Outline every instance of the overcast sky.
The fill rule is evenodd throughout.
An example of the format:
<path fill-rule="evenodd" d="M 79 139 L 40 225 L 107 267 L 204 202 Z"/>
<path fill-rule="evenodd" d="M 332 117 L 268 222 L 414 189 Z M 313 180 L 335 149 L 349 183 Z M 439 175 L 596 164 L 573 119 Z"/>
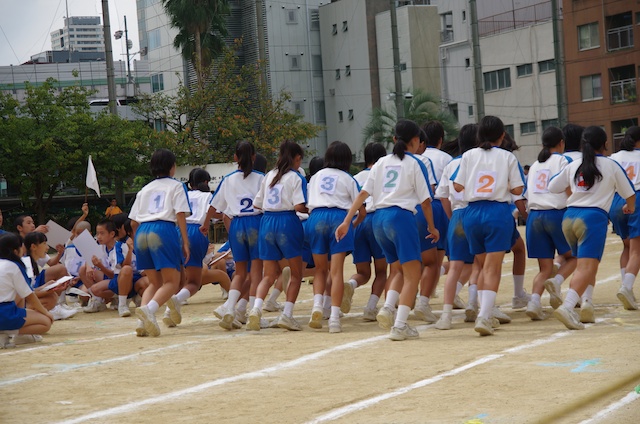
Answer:
<path fill-rule="evenodd" d="M 50 32 L 63 27 L 66 14 L 65 0 L 0 0 L 1 7 L 0 18 L 0 66 L 17 65 L 28 61 L 32 55 L 51 49 L 51 43 Z M 136 9 L 136 0 L 109 0 L 111 34 L 120 29 L 124 30 L 124 18 L 126 14 L 129 37 L 133 42 L 131 53 L 139 51 L 137 16 Z M 102 22 L 102 0 L 67 0 L 69 11 L 69 16 L 100 16 Z M 119 40 L 115 40 L 112 35 L 114 60 L 125 60 L 126 48 L 124 36 Z M 135 55 L 134 59 L 139 59 L 139 55 Z"/>

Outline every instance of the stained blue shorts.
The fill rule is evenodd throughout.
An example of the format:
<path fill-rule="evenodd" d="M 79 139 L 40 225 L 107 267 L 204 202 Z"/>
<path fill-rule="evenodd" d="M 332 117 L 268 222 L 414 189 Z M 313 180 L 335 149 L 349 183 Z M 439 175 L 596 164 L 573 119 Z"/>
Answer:
<path fill-rule="evenodd" d="M 312 253 L 311 251 L 311 247 L 309 243 L 309 230 L 307 226 L 308 219 L 300 222 L 302 222 L 302 224 L 305 237 L 303 244 L 303 249 L 302 258 L 303 262 L 307 264 L 307 268 L 314 268 L 315 266 Z"/>
<path fill-rule="evenodd" d="M 307 238 L 309 242 L 312 254 L 321 255 L 326 254 L 331 255 L 346 252 L 354 251 L 354 233 L 353 226 L 350 226 L 346 236 L 337 243 L 335 236 L 335 232 L 337 228 L 344 220 L 347 214 L 347 210 L 336 208 L 316 208 L 311 213 L 307 221 Z"/>
<path fill-rule="evenodd" d="M 172 268 L 180 271 L 183 263 L 183 259 L 180 236 L 176 229 L 176 223 L 165 221 L 142 222 L 135 234 L 134 245 L 138 270 L 160 270 L 166 268 Z"/>
<path fill-rule="evenodd" d="M 415 260 L 421 261 L 421 256 L 420 241 L 413 212 L 397 207 L 377 209 L 373 219 L 373 225 L 375 238 L 382 249 L 386 259 L 389 264 L 399 261 L 401 264 Z"/>
<path fill-rule="evenodd" d="M 23 327 L 26 321 L 26 309 L 18 307 L 14 301 L 0 303 L 0 331 L 4 331 L 17 330 Z"/>
<path fill-rule="evenodd" d="M 277 261 L 283 259 L 291 259 L 302 255 L 304 239 L 304 233 L 301 222 L 294 211 L 270 212 L 265 212 L 260 224 L 259 241 L 259 251 L 260 259 L 265 260 Z"/>
<path fill-rule="evenodd" d="M 446 235 L 449 254 L 449 259 L 452 261 L 462 261 L 467 264 L 472 264 L 474 261 L 474 256 L 470 250 L 469 243 L 466 236 L 463 225 L 466 208 L 462 209 L 457 209 L 453 211 L 448 227 L 448 231 Z"/>
<path fill-rule="evenodd" d="M 494 252 L 511 250 L 512 243 L 514 220 L 511 214 L 511 208 L 508 203 L 489 201 L 478 201 L 469 203 L 465 213 L 463 227 L 469 243 L 471 253 L 475 255 Z"/>
<path fill-rule="evenodd" d="M 373 217 L 375 214 L 375 210 L 374 212 L 368 213 L 362 223 L 361 223 L 355 228 L 354 237 L 353 263 L 370 263 L 372 257 L 375 260 L 384 258 L 384 252 L 378 243 L 375 238 L 373 224 Z"/>
<path fill-rule="evenodd" d="M 589 208 L 569 207 L 566 211 L 562 223 L 562 230 L 574 256 L 578 258 L 592 258 L 601 260 L 603 254 L 608 226 L 608 216 L 601 208 Z"/>
<path fill-rule="evenodd" d="M 528 216 L 526 228 L 526 241 L 528 256 L 529 258 L 548 259 L 553 259 L 556 251 L 559 254 L 564 254 L 570 251 L 571 249 L 564 236 L 562 229 L 562 225 L 564 214 L 567 209 L 552 209 L 550 210 L 531 210 Z"/>
<path fill-rule="evenodd" d="M 189 260 L 185 263 L 185 267 L 195 267 L 202 268 L 202 262 L 207 252 L 209 244 L 208 238 L 201 233 L 199 229 L 201 225 L 190 223 L 187 226 L 187 233 L 190 249 L 190 255 Z M 177 228 L 178 233 L 179 235 L 179 228 Z"/>
<path fill-rule="evenodd" d="M 437 243 L 434 243 L 432 239 L 425 238 L 430 234 L 428 230 L 428 225 L 420 204 L 415 207 L 417 212 L 414 216 L 415 223 L 417 227 L 418 231 L 419 238 L 420 244 L 420 251 L 423 252 L 437 247 Z M 443 238 L 443 234 L 447 233 L 440 233 L 441 238 Z M 434 216 L 434 225 L 435 223 L 435 214 Z"/>
<path fill-rule="evenodd" d="M 622 208 L 626 202 L 620 195 L 616 193 L 613 200 L 608 216 L 612 223 L 615 233 L 620 236 L 622 240 L 629 238 L 630 234 L 630 215 L 623 214 Z"/>
<path fill-rule="evenodd" d="M 250 263 L 253 259 L 260 259 L 258 243 L 260 227 L 262 218 L 262 214 L 258 215 L 244 216 L 235 217 L 231 221 L 229 229 L 229 241 L 233 255 L 235 261 Z"/>

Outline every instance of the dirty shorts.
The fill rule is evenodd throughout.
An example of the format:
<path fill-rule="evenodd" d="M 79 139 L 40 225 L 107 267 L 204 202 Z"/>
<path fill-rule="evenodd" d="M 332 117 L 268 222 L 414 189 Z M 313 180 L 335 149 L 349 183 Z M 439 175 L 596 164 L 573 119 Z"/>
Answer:
<path fill-rule="evenodd" d="M 181 246 L 180 236 L 176 229 L 176 223 L 165 221 L 142 222 L 136 231 L 134 241 L 134 246 L 138 270 L 160 270 L 166 268 L 173 268 L 177 270 L 181 269 L 183 262 L 183 258 Z"/>
<path fill-rule="evenodd" d="M 421 261 L 421 254 L 420 241 L 417 227 L 413 212 L 397 207 L 391 207 L 387 208 L 377 209 L 373 219 L 374 236 L 382 249 L 389 265 L 399 260 L 401 264 L 415 260 Z"/>
<path fill-rule="evenodd" d="M 259 251 L 260 259 L 265 260 L 277 261 L 281 259 L 289 259 L 302 256 L 304 240 L 304 233 L 302 224 L 294 211 L 269 212 L 265 211 L 260 224 L 259 245 Z"/>
<path fill-rule="evenodd" d="M 590 258 L 601 260 L 603 254 L 608 227 L 608 217 L 605 211 L 599 208 L 593 207 L 569 207 L 564 215 L 562 223 L 562 230 L 574 256 L 578 258 Z"/>

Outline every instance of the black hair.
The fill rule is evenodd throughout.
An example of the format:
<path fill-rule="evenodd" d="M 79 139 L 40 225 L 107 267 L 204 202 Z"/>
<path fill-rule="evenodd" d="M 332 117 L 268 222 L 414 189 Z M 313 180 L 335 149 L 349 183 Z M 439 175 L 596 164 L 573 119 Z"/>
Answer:
<path fill-rule="evenodd" d="M 150 162 L 151 172 L 154 177 L 165 177 L 169 176 L 172 168 L 176 163 L 176 158 L 173 152 L 167 149 L 157 149 L 153 154 Z"/>
<path fill-rule="evenodd" d="M 427 146 L 427 135 L 424 129 L 420 129 L 420 133 L 419 138 L 420 143 L 425 143 Z"/>
<path fill-rule="evenodd" d="M 96 226 L 97 229 L 97 226 L 104 226 L 108 233 L 113 232 L 117 235 L 117 228 L 115 223 L 110 219 L 102 219 Z"/>
<path fill-rule="evenodd" d="M 395 144 L 392 152 L 401 160 L 404 158 L 409 142 L 414 138 L 420 136 L 420 128 L 414 121 L 401 119 L 397 123 L 395 127 Z"/>
<path fill-rule="evenodd" d="M 27 234 L 24 239 L 24 245 L 31 262 L 33 269 L 34 275 L 37 275 L 39 268 L 37 262 L 31 255 L 30 247 L 36 244 L 38 245 L 42 243 L 47 242 L 47 236 L 43 233 L 34 231 Z"/>
<path fill-rule="evenodd" d="M 110 219 L 114 224 L 116 229 L 118 229 L 122 228 L 129 219 L 127 214 L 126 213 L 122 213 L 120 214 L 116 214 L 111 216 Z"/>
<path fill-rule="evenodd" d="M 245 178 L 250 175 L 253 169 L 253 158 L 255 154 L 255 150 L 254 146 L 249 142 L 244 140 L 238 142 L 236 146 L 235 153 L 236 157 L 237 155 L 239 169 L 242 170 Z"/>
<path fill-rule="evenodd" d="M 202 191 L 209 192 L 210 190 L 208 183 L 211 179 L 210 175 L 205 169 L 201 168 L 194 168 L 190 173 L 188 183 L 189 187 L 193 190 L 198 190 Z M 206 187 L 204 190 L 202 190 L 203 186 L 203 182 Z"/>
<path fill-rule="evenodd" d="M 325 167 L 329 168 L 339 169 L 348 172 L 352 162 L 352 154 L 348 145 L 340 141 L 334 141 L 329 145 L 324 157 Z"/>
<path fill-rule="evenodd" d="M 364 153 L 365 166 L 369 166 L 374 164 L 381 158 L 387 155 L 387 152 L 384 146 L 380 143 L 374 142 L 376 143 L 370 143 L 365 146 Z"/>
<path fill-rule="evenodd" d="M 519 150 L 519 147 L 511 135 L 507 132 L 505 132 L 501 147 L 501 148 L 510 152 L 514 151 Z"/>
<path fill-rule="evenodd" d="M 0 259 L 5 259 L 14 262 L 17 266 L 23 270 L 25 269 L 25 266 L 18 254 L 15 253 L 16 250 L 20 250 L 23 243 L 22 239 L 19 235 L 12 233 L 5 233 L 0 236 Z"/>
<path fill-rule="evenodd" d="M 478 129 L 478 124 L 473 123 L 464 125 L 460 130 L 458 140 L 459 155 L 461 155 L 467 151 L 470 150 L 476 146 L 477 137 Z"/>
<path fill-rule="evenodd" d="M 430 121 L 424 124 L 422 128 L 426 134 L 427 139 L 426 142 L 427 146 L 437 147 L 441 139 L 444 140 L 445 131 L 443 125 L 438 121 Z"/>
<path fill-rule="evenodd" d="M 66 229 L 70 231 L 74 229 L 73 228 L 80 217 L 76 216 L 69 219 L 66 225 Z"/>
<path fill-rule="evenodd" d="M 26 218 L 31 215 L 20 215 L 14 219 L 14 227 L 17 229 L 18 226 L 23 226 L 23 223 Z"/>
<path fill-rule="evenodd" d="M 491 149 L 493 143 L 497 141 L 503 134 L 505 134 L 503 122 L 497 117 L 488 115 L 483 117 L 478 126 L 477 139 L 477 146 L 485 150 Z"/>
<path fill-rule="evenodd" d="M 254 162 L 253 163 L 253 169 L 260 172 L 265 173 L 267 168 L 267 160 L 265 156 L 259 153 L 256 153 Z"/>
<path fill-rule="evenodd" d="M 323 157 L 315 156 L 317 157 L 312 158 L 310 162 L 309 163 L 309 173 L 307 176 L 307 181 L 310 181 L 311 177 L 317 173 L 317 172 L 325 167 L 325 162 Z"/>
<path fill-rule="evenodd" d="M 544 130 L 542 137 L 542 142 L 543 148 L 540 152 L 538 156 L 538 162 L 543 163 L 551 157 L 550 149 L 558 146 L 563 139 L 563 134 L 561 130 L 557 127 L 551 126 Z"/>
<path fill-rule="evenodd" d="M 584 127 L 574 124 L 569 123 L 562 128 L 563 136 L 564 141 L 565 139 L 565 151 L 568 152 L 576 151 L 580 151 L 581 142 L 582 138 L 582 134 L 584 130 Z"/>
<path fill-rule="evenodd" d="M 286 140 L 280 144 L 280 151 L 276 166 L 277 172 L 270 185 L 270 188 L 274 187 L 281 179 L 284 175 L 292 169 L 293 163 L 296 156 L 304 157 L 304 153 L 300 145 L 293 141 L 289 140 Z"/>
<path fill-rule="evenodd" d="M 637 142 L 640 141 L 640 127 L 636 126 L 630 126 L 627 130 L 622 141 L 620 146 L 622 150 L 633 151 Z"/>
<path fill-rule="evenodd" d="M 585 128 L 582 134 L 582 142 L 581 144 L 583 157 L 581 165 L 578 167 L 574 176 L 574 181 L 578 184 L 580 176 L 582 176 L 584 183 L 589 191 L 597 181 L 603 180 L 603 176 L 596 166 L 596 153 L 604 147 L 607 140 L 606 132 L 601 128 L 597 126 L 590 126 Z"/>

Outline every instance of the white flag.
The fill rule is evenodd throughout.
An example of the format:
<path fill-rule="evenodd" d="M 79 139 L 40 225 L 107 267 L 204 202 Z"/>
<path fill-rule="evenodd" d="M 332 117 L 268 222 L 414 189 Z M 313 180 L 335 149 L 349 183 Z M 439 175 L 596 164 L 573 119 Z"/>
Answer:
<path fill-rule="evenodd" d="M 86 178 L 86 187 L 93 189 L 97 194 L 100 198 L 100 189 L 95 169 L 93 165 L 91 156 L 89 156 L 88 163 L 87 173 Z"/>

